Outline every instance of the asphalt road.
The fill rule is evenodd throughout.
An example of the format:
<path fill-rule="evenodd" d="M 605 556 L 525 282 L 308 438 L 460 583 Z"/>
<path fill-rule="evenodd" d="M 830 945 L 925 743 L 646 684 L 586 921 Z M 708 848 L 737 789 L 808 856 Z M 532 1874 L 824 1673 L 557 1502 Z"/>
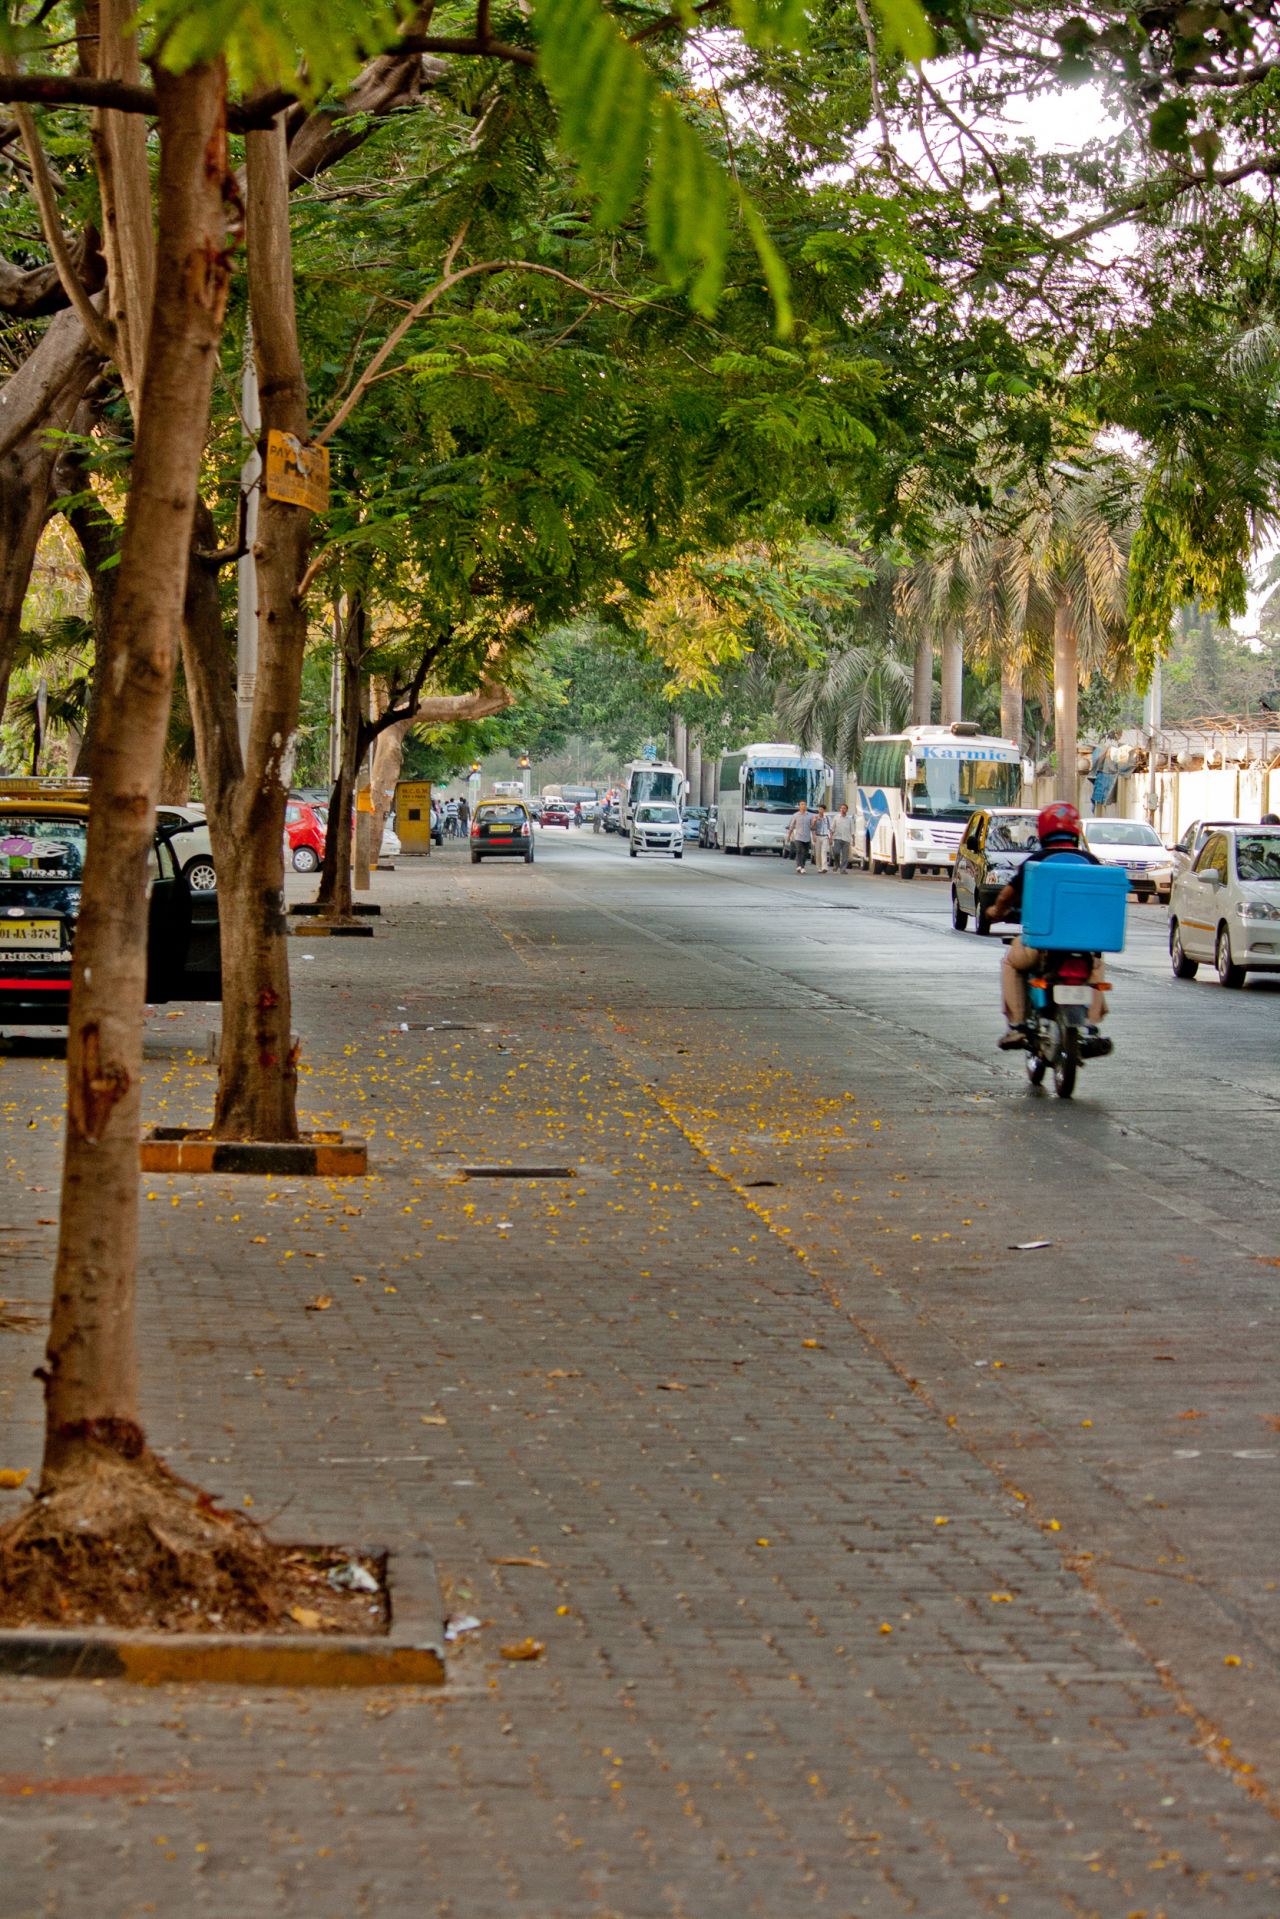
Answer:
<path fill-rule="evenodd" d="M 557 900 L 557 949 L 573 948 L 613 1007 L 663 1000 L 673 1042 L 691 1049 L 665 1066 L 651 1037 L 644 1065 L 660 1087 L 694 1061 L 705 1075 L 711 1045 L 737 1055 L 745 1085 L 765 1071 L 791 1083 L 788 1120 L 754 1155 L 751 1175 L 775 1183 L 772 1213 L 804 1237 L 811 1271 L 828 1276 L 890 1362 L 951 1416 L 984 1460 L 1073 1536 L 1077 1564 L 1097 1602 L 1114 1611 L 1191 1710 L 1262 1751 L 1280 1777 L 1280 1560 L 1273 1527 L 1280 1465 L 1280 1384 L 1276 1366 L 1280 1215 L 1275 1128 L 1280 1111 L 1280 979 L 1224 991 L 1207 967 L 1193 984 L 1172 979 L 1164 908 L 1130 903 L 1128 949 L 1110 962 L 1114 1055 L 1083 1067 L 1072 1102 L 1028 1086 L 1021 1057 L 998 1052 L 1000 940 L 955 933 L 942 880 L 805 873 L 771 856 L 735 857 L 689 847 L 682 861 L 629 857 L 622 840 L 540 833 L 538 879 Z M 823 1119 L 843 1097 L 876 1129 L 859 1178 L 858 1210 L 823 1199 L 823 1187 L 851 1163 L 835 1154 Z M 742 1115 L 699 1129 L 742 1178 Z M 654 990 L 654 954 L 668 955 L 670 991 Z M 814 1115 L 810 1126 L 793 1123 L 796 1103 Z"/>

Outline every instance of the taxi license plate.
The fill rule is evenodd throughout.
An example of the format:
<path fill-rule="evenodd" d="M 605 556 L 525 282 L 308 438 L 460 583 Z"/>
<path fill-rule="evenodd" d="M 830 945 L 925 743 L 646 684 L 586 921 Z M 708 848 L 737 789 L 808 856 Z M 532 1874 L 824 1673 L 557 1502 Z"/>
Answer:
<path fill-rule="evenodd" d="M 61 922 L 56 920 L 0 920 L 0 954 L 10 960 L 34 960 L 47 958 L 60 952 L 63 945 L 63 931 Z"/>
<path fill-rule="evenodd" d="M 490 837 L 509 837 L 512 831 L 511 827 L 506 825 L 495 825 L 490 828 Z"/>

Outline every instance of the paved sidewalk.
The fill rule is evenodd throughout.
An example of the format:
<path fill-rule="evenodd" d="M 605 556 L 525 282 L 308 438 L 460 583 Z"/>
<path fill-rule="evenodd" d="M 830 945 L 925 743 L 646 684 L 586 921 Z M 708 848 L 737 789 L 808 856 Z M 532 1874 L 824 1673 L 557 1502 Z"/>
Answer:
<path fill-rule="evenodd" d="M 377 1173 L 360 1181 L 145 1180 L 144 1368 L 149 1432 L 179 1469 L 301 1538 L 432 1541 L 453 1607 L 487 1623 L 454 1657 L 447 1693 L 337 1696 L 0 1683 L 4 1919 L 441 1915 L 439 1919 L 844 1919 L 856 1915 L 1278 1919 L 1280 1842 L 1266 1777 L 1233 1773 L 1152 1660 L 1099 1606 L 1063 1551 L 1062 1518 L 989 1463 L 969 1405 L 916 1385 L 884 1355 L 889 1327 L 856 1277 L 877 1265 L 895 1172 L 864 1141 L 887 1125 L 858 1082 L 858 1049 L 833 1073 L 810 1014 L 762 1006 L 759 986 L 692 952 L 675 980 L 660 955 L 622 946 L 607 910 L 568 897 L 552 867 L 477 873 L 449 858 L 383 880 L 388 919 L 373 943 L 294 942 L 309 1114 L 369 1131 Z M 10 1193 L 2 1293 L 43 1308 L 56 1188 L 61 1062 L 22 1058 L 0 1064 L 0 1136 Z M 153 1021 L 149 1097 L 154 1117 L 202 1119 L 212 1096 L 202 1013 Z M 35 1464 L 39 1329 L 0 1333 L 0 1464 Z M 851 1145 L 822 1166 L 825 1239 L 784 1209 L 816 1126 Z M 920 1236 L 962 1232 L 949 1192 L 895 1201 Z M 457 1168 L 504 1158 L 573 1168 L 567 1178 L 461 1179 Z M 540 1662 L 510 1665 L 498 1648 L 530 1634 L 547 1643 Z M 950 1380 L 974 1362 L 932 1352 Z"/>

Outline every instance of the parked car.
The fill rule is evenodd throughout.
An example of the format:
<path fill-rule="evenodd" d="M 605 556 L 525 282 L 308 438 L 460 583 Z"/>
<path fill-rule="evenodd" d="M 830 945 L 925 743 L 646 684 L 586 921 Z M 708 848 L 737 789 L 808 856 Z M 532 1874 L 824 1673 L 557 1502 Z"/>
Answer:
<path fill-rule="evenodd" d="M 1212 963 L 1223 987 L 1241 987 L 1249 971 L 1280 972 L 1280 828 L 1249 825 L 1213 828 L 1190 869 L 1178 875 L 1173 884 L 1169 916 L 1169 949 L 1174 976 L 1185 981 L 1194 978 L 1201 963 Z"/>
<path fill-rule="evenodd" d="M 718 811 L 717 807 L 713 805 L 703 809 L 703 817 L 699 824 L 698 845 L 705 848 L 714 849 L 717 843 L 716 835 Z"/>
<path fill-rule="evenodd" d="M 216 876 L 206 815 L 204 807 L 161 805 L 157 812 L 157 826 L 175 829 L 172 842 L 176 856 L 193 894 L 213 892 L 216 888 Z"/>
<path fill-rule="evenodd" d="M 1163 903 L 1168 901 L 1174 873 L 1173 857 L 1151 825 L 1144 821 L 1108 818 L 1090 818 L 1083 821 L 1083 840 L 1089 851 L 1103 864 L 1123 867 L 1129 876 L 1130 888 L 1141 902 L 1158 896 Z"/>
<path fill-rule="evenodd" d="M 568 829 L 573 825 L 573 812 L 560 801 L 544 801 L 540 821 L 541 826 L 558 826 Z"/>
<path fill-rule="evenodd" d="M 633 814 L 629 844 L 630 856 L 635 859 L 641 851 L 670 854 L 677 860 L 682 859 L 684 838 L 680 809 L 673 803 L 650 802 L 637 805 Z"/>
<path fill-rule="evenodd" d="M 327 809 L 322 810 L 318 804 L 291 798 L 286 805 L 285 822 L 285 837 L 286 853 L 295 871 L 310 872 L 317 870 L 323 860 L 325 846 Z"/>
<path fill-rule="evenodd" d="M 471 864 L 477 864 L 487 856 L 521 857 L 527 864 L 534 861 L 534 838 L 532 817 L 524 802 L 505 799 L 479 801 L 472 818 L 469 837 Z"/>
<path fill-rule="evenodd" d="M 686 844 L 691 842 L 701 846 L 701 827 L 708 809 L 697 804 L 697 806 L 686 806 L 682 814 L 684 838 Z"/>
<path fill-rule="evenodd" d="M 952 871 L 951 890 L 952 923 L 957 931 L 963 931 L 972 917 L 976 933 L 986 935 L 992 931 L 991 909 L 997 896 L 1037 844 L 1035 809 L 996 808 L 979 810 L 970 817 L 962 836 Z"/>
<path fill-rule="evenodd" d="M 1171 850 L 1175 877 L 1191 868 L 1211 832 L 1227 827 L 1248 826 L 1253 822 L 1236 819 L 1194 820 Z"/>
<path fill-rule="evenodd" d="M 0 1026 L 66 1027 L 69 1003 L 72 951 L 79 909 L 88 820 L 88 782 L 51 779 L 0 779 Z M 204 893 L 195 901 L 171 840 L 172 828 L 158 825 L 152 852 L 148 889 L 147 997 L 153 1004 L 173 999 L 221 999 L 221 983 L 216 894 Z"/>

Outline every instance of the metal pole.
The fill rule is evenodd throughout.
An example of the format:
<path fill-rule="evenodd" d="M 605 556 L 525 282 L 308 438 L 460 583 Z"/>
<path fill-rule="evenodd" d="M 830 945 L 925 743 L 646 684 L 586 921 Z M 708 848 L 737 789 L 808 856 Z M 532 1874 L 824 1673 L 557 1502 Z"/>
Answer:
<path fill-rule="evenodd" d="M 245 501 L 245 553 L 238 562 L 237 605 L 237 718 L 242 756 L 246 756 L 258 668 L 258 617 L 255 549 L 262 464 L 258 449 L 261 421 L 258 380 L 251 326 L 246 322 L 241 401 L 243 420 L 251 439 L 250 450 L 241 470 L 240 482 Z"/>

